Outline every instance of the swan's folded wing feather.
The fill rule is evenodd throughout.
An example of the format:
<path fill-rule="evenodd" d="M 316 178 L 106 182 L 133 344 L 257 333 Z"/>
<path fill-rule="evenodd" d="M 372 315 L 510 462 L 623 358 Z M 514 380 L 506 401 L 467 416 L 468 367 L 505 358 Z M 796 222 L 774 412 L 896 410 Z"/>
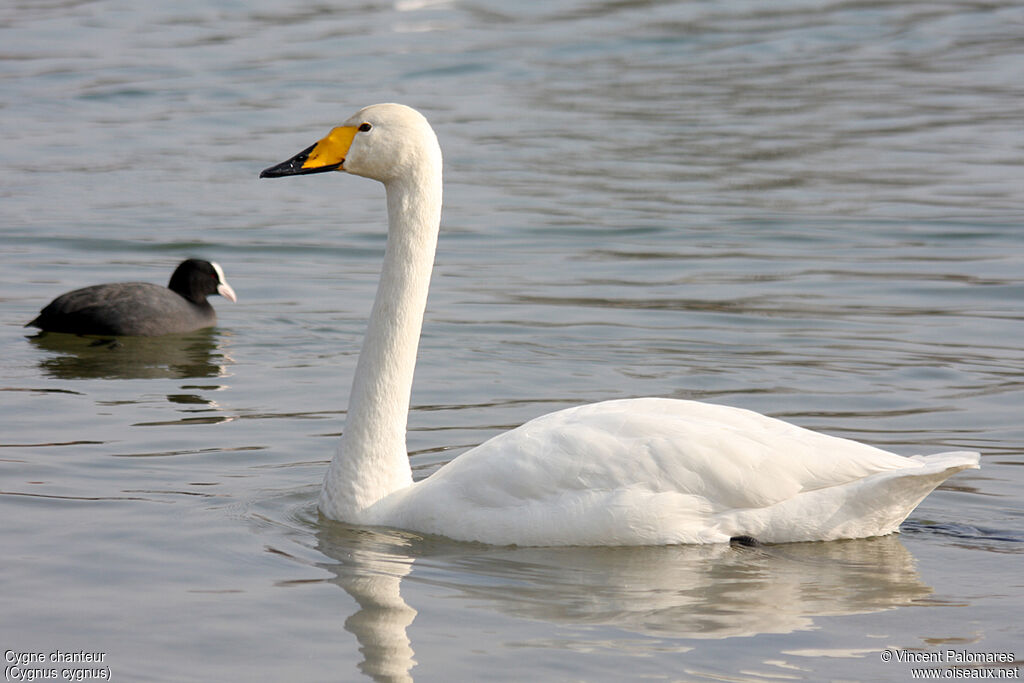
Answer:
<path fill-rule="evenodd" d="M 745 410 L 696 402 L 661 399 L 635 399 L 592 404 L 548 414 L 498 436 L 464 454 L 435 474 L 438 479 L 450 479 L 468 484 L 463 494 L 479 505 L 501 506 L 554 495 L 567 490 L 606 491 L 639 486 L 653 493 L 676 492 L 703 497 L 717 510 L 769 506 L 805 491 L 840 485 L 878 472 L 920 466 L 918 462 L 863 444 L 821 434 Z"/>
<path fill-rule="evenodd" d="M 659 399 L 634 399 L 587 405 L 546 415 L 498 436 L 469 451 L 382 506 L 405 527 L 473 540 L 529 545 L 675 543 L 721 542 L 736 534 L 757 532 L 774 539 L 804 539 L 828 533 L 814 516 L 829 514 L 828 528 L 857 536 L 839 511 L 866 484 L 887 475 L 923 474 L 924 495 L 944 477 L 939 471 L 972 466 L 964 453 L 944 463 L 899 456 L 862 444 L 816 433 L 748 411 L 694 402 Z M 901 521 L 912 505 L 900 517 L 899 510 L 880 515 L 878 523 L 888 529 Z"/>

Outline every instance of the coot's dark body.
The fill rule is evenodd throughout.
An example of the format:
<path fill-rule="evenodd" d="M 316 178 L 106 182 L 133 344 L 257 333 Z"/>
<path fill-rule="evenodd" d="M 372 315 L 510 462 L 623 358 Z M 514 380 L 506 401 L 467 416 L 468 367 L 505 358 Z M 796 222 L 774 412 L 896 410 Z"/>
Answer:
<path fill-rule="evenodd" d="M 45 331 L 97 335 L 150 336 L 188 332 L 215 325 L 216 313 L 207 300 L 208 295 L 219 294 L 232 301 L 237 300 L 234 291 L 227 283 L 220 267 L 214 263 L 189 258 L 180 264 L 173 274 L 167 287 L 141 282 L 101 284 L 71 291 L 56 298 L 27 326 L 35 326 Z"/>

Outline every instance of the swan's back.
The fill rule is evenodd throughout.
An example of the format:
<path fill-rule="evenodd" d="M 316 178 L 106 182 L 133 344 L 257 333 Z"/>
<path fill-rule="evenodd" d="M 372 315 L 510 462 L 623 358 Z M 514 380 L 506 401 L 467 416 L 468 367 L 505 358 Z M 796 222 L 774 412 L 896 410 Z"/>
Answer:
<path fill-rule="evenodd" d="M 852 441 L 820 434 L 746 410 L 690 401 L 650 398 L 602 402 L 550 413 L 500 435 L 463 454 L 425 480 L 382 501 L 373 512 L 382 517 L 368 521 L 489 543 L 531 545 L 621 545 L 721 542 L 747 534 L 767 542 L 812 540 L 879 535 L 893 532 L 919 501 L 945 478 L 962 469 L 977 466 L 978 454 L 960 453 L 910 459 Z"/>

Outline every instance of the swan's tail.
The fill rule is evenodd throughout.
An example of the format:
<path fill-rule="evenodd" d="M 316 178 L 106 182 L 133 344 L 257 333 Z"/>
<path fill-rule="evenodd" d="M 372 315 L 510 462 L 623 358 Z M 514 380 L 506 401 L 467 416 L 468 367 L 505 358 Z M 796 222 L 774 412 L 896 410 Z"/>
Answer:
<path fill-rule="evenodd" d="M 912 456 L 911 459 L 921 463 L 931 471 L 938 472 L 948 472 L 948 476 L 965 469 L 979 469 L 980 453 L 968 451 L 951 451 L 925 456 Z"/>
<path fill-rule="evenodd" d="M 734 512 L 722 516 L 717 527 L 728 538 L 739 535 L 749 535 L 763 542 L 782 542 L 828 540 L 886 535 L 898 530 L 899 526 L 922 500 L 949 477 L 962 470 L 979 468 L 980 454 L 973 452 L 957 451 L 909 458 L 920 466 L 908 466 L 876 473 L 845 485 L 806 492 L 767 508 Z"/>
<path fill-rule="evenodd" d="M 928 495 L 951 476 L 963 470 L 979 468 L 980 454 L 975 452 L 952 451 L 925 456 L 914 456 L 909 459 L 922 464 L 921 468 L 911 467 L 879 473 L 863 479 L 850 490 L 850 497 L 846 503 L 851 514 L 848 522 L 833 531 L 836 538 L 852 538 L 883 535 L 897 531 L 899 526 Z"/>

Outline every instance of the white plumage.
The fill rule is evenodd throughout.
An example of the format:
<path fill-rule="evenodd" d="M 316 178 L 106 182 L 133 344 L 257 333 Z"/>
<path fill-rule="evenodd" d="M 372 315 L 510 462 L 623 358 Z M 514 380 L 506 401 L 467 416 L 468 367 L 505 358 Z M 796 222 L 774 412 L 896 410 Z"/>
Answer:
<path fill-rule="evenodd" d="M 892 533 L 927 493 L 957 471 L 978 467 L 978 453 L 956 452 L 907 458 L 849 440 L 824 435 L 746 410 L 697 402 L 654 398 L 614 400 L 546 414 L 469 450 L 424 480 L 413 483 L 404 441 L 415 360 L 440 220 L 441 200 L 441 153 L 433 130 L 419 113 L 403 105 L 385 104 L 365 108 L 314 146 L 261 174 L 270 177 L 340 170 L 376 179 L 386 184 L 389 223 L 388 242 L 378 290 L 355 375 L 344 434 L 326 477 L 318 505 L 325 517 L 354 523 L 394 527 L 491 544 L 548 545 L 637 545 L 726 542 L 734 536 L 752 536 L 765 543 L 864 537 Z"/>

